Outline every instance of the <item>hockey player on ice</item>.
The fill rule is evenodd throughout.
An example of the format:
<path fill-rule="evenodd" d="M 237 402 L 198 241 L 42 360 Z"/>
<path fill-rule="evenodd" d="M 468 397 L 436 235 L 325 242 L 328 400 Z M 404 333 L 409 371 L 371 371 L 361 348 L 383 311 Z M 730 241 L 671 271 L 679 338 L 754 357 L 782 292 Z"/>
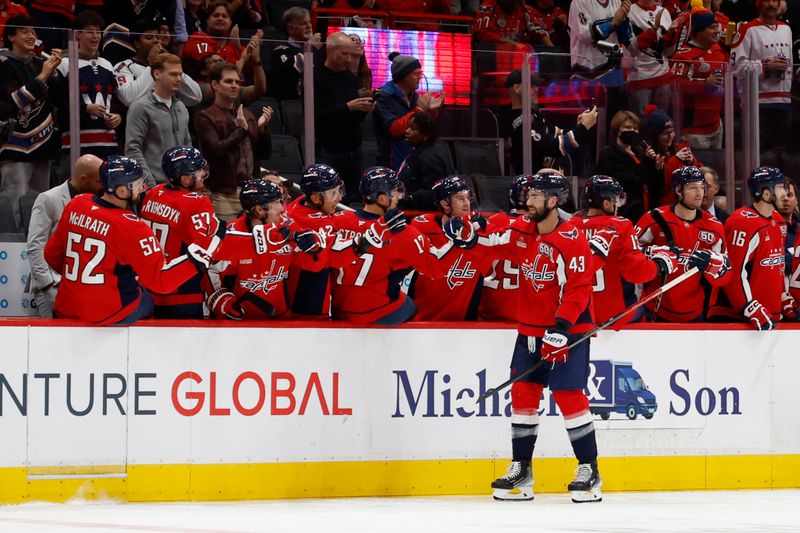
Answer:
<path fill-rule="evenodd" d="M 567 486 L 574 502 L 600 501 L 602 484 L 597 465 L 597 450 L 593 420 L 584 390 L 589 374 L 589 340 L 567 350 L 569 344 L 594 327 L 591 313 L 592 283 L 595 266 L 592 247 L 574 222 L 559 220 L 557 206 L 567 196 L 569 189 L 567 178 L 554 173 L 540 173 L 533 176 L 529 186 L 528 207 L 531 215 L 517 220 L 510 228 L 506 248 L 511 259 L 519 262 L 521 271 L 518 312 L 518 335 L 511 362 L 511 378 L 521 374 L 543 359 L 544 364 L 524 379 L 513 383 L 511 391 L 512 403 L 512 461 L 506 474 L 493 482 L 494 498 L 500 500 L 530 500 L 534 499 L 532 461 L 539 425 L 538 408 L 543 387 L 549 387 L 562 414 L 572 447 L 579 464 L 573 481 Z M 610 249 L 610 242 L 603 248 Z"/>

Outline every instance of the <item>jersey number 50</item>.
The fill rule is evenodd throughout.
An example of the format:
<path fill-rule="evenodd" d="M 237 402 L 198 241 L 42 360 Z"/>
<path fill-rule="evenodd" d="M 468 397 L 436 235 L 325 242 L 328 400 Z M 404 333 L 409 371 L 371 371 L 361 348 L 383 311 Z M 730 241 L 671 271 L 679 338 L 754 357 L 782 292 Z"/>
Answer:
<path fill-rule="evenodd" d="M 101 263 L 104 258 L 106 251 L 106 243 L 98 239 L 87 237 L 77 233 L 69 232 L 67 236 L 66 257 L 72 259 L 72 265 L 65 263 L 64 278 L 70 281 L 76 281 L 80 280 L 81 283 L 89 285 L 97 285 L 102 284 L 106 281 L 103 273 L 94 273 L 95 268 Z M 92 254 L 87 262 L 82 267 L 81 262 L 81 250 L 87 254 Z"/>

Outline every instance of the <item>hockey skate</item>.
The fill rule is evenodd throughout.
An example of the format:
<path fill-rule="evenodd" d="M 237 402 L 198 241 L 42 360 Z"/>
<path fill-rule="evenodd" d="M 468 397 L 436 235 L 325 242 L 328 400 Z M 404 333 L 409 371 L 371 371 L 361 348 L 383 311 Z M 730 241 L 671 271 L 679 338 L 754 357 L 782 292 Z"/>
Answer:
<path fill-rule="evenodd" d="M 602 482 L 596 462 L 579 464 L 576 470 L 576 477 L 568 486 L 573 502 L 578 503 L 602 501 L 602 495 L 601 490 Z"/>
<path fill-rule="evenodd" d="M 493 493 L 494 500 L 508 501 L 513 500 L 530 501 L 534 499 L 533 484 L 533 475 L 530 461 L 512 461 L 508 468 L 505 476 L 499 478 L 492 483 Z"/>

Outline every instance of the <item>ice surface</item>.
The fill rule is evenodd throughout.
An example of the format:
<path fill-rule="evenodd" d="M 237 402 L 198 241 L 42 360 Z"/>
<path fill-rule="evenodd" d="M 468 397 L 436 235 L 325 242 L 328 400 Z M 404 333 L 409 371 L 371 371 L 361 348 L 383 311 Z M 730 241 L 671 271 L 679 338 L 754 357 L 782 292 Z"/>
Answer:
<path fill-rule="evenodd" d="M 63 533 L 88 532 L 175 532 L 179 533 L 240 532 L 479 532 L 538 532 L 542 531 L 577 532 L 639 532 L 708 531 L 800 532 L 800 490 L 733 491 L 606 493 L 602 503 L 573 504 L 567 494 L 538 494 L 534 502 L 496 502 L 487 497 L 377 498 L 203 503 L 135 504 L 104 502 L 54 504 L 36 503 L 13 506 L 0 506 L 0 533 L 54 532 Z"/>

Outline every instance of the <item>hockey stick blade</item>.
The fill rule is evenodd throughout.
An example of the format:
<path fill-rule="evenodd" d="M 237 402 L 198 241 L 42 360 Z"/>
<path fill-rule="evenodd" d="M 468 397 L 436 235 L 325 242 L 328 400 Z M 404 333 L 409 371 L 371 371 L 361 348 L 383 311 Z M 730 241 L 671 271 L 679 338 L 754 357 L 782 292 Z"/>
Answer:
<path fill-rule="evenodd" d="M 668 291 L 699 272 L 696 266 L 649 294 L 632 305 L 622 312 L 599 325 L 583 335 L 567 346 L 555 351 L 569 350 L 593 336 L 600 331 L 605 329 L 642 306 L 654 299 L 659 298 Z M 540 360 L 527 370 L 521 374 L 509 379 L 496 387 L 489 389 L 477 398 L 476 403 L 483 401 L 493 394 L 497 393 L 512 384 L 523 379 L 540 368 L 544 364 L 545 360 Z"/>

